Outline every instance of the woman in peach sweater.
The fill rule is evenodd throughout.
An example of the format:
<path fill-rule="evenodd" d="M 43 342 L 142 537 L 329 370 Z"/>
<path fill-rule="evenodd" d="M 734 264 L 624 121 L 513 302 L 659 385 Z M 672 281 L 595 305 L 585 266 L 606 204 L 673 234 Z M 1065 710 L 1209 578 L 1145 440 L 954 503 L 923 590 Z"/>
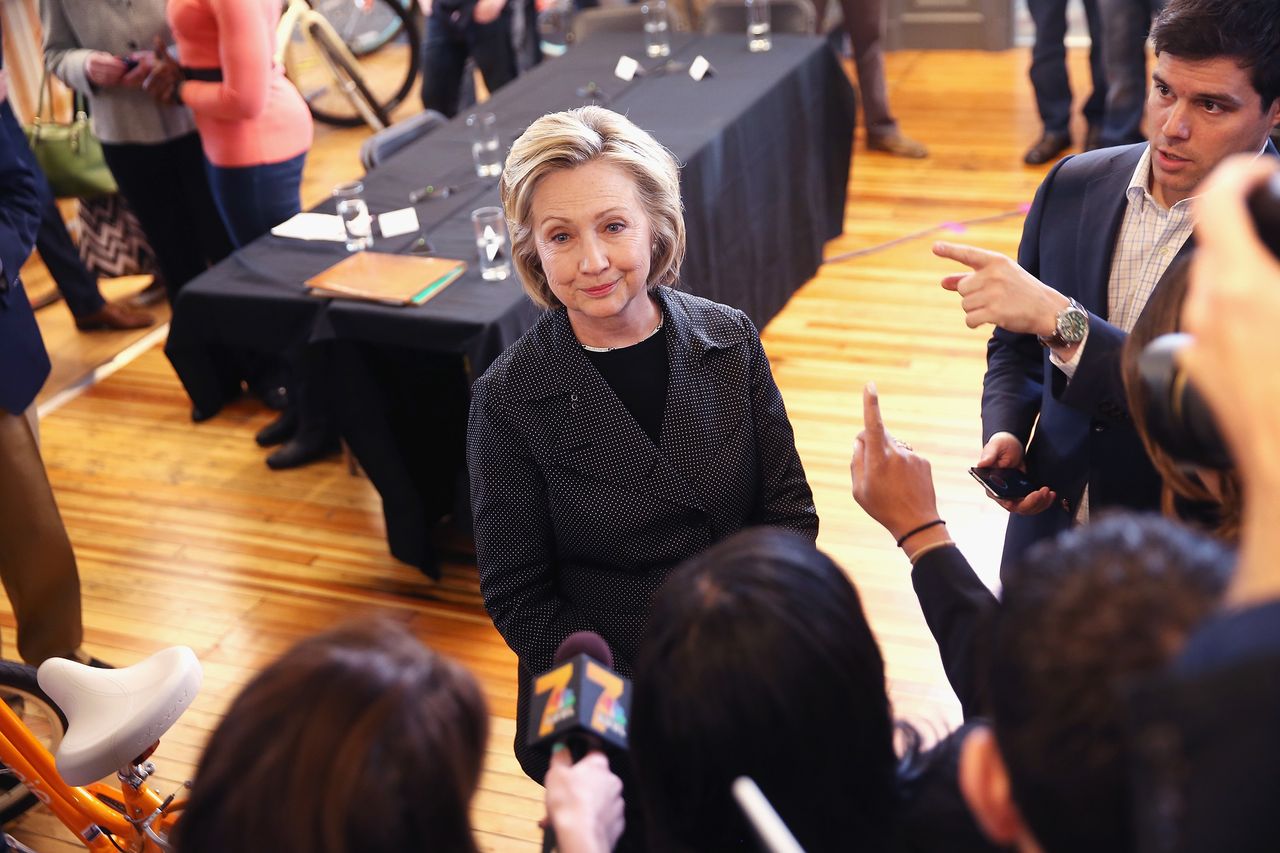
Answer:
<path fill-rule="evenodd" d="M 210 184 L 220 212 L 237 247 L 244 245 L 300 211 L 299 190 L 303 163 L 313 136 L 312 120 L 305 101 L 273 61 L 276 29 L 281 15 L 280 0 L 169 0 L 167 12 L 181 66 L 163 53 L 145 88 L 163 102 L 186 104 L 193 113 L 205 155 Z"/>

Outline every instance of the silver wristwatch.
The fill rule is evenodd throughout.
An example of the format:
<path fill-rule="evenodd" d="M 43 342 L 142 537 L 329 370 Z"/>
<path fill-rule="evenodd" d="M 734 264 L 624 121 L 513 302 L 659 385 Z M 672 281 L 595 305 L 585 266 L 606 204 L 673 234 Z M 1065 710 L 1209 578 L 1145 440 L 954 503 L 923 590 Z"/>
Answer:
<path fill-rule="evenodd" d="M 1089 325 L 1089 314 L 1075 299 L 1069 299 L 1069 305 L 1057 313 L 1055 332 L 1052 336 L 1039 336 L 1040 344 L 1050 348 L 1056 348 L 1065 347 L 1082 341 L 1086 336 Z"/>

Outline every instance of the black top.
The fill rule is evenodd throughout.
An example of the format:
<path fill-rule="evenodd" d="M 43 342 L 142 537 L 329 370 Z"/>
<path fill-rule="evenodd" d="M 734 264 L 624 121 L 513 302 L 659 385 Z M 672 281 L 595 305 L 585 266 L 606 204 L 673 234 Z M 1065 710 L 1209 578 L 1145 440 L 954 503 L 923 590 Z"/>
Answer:
<path fill-rule="evenodd" d="M 663 330 L 634 345 L 602 352 L 584 349 L 585 354 L 628 411 L 650 438 L 655 446 L 660 445 L 661 430 L 666 401 L 669 371 L 665 326 Z"/>

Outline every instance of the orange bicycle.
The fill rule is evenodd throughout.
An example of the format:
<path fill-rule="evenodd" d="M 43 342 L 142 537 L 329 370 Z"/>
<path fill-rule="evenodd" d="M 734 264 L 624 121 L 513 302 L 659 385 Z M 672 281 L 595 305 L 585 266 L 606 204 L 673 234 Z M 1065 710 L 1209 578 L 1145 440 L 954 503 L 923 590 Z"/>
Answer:
<path fill-rule="evenodd" d="M 161 651 L 133 666 L 120 669 L 96 669 L 67 660 L 53 659 L 36 668 L 11 662 L 0 662 L 0 774 L 0 822 L 6 822 L 41 801 L 92 851 L 168 851 L 167 837 L 184 804 L 175 792 L 164 797 L 147 785 L 156 768 L 147 760 L 162 737 L 194 699 L 202 678 L 201 666 L 190 648 L 176 647 Z M 117 786 L 97 781 L 115 772 Z"/>

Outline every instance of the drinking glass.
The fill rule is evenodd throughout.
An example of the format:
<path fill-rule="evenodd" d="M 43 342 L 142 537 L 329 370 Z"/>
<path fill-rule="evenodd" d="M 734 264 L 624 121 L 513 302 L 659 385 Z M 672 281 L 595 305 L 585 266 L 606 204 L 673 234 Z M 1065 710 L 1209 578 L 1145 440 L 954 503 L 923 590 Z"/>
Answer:
<path fill-rule="evenodd" d="M 669 19 L 666 0 L 648 0 L 641 5 L 645 41 L 646 55 L 651 58 L 667 57 L 670 53 Z"/>
<path fill-rule="evenodd" d="M 471 218 L 474 228 L 481 275 L 486 280 L 495 281 L 507 278 L 511 269 L 507 230 L 502 210 L 498 207 L 483 207 L 472 211 Z"/>
<path fill-rule="evenodd" d="M 763 52 L 771 49 L 771 26 L 769 4 L 768 0 L 745 0 L 747 15 L 747 25 L 748 47 L 751 52 Z"/>
<path fill-rule="evenodd" d="M 332 192 L 332 196 L 336 201 L 336 211 L 344 226 L 346 248 L 348 252 L 355 252 L 367 249 L 373 245 L 372 218 L 362 195 L 364 188 L 362 182 L 354 181 L 338 185 Z"/>
<path fill-rule="evenodd" d="M 496 117 L 491 113 L 474 113 L 467 116 L 466 124 L 472 136 L 471 148 L 477 177 L 488 178 L 498 177 L 501 173 L 503 163 L 500 148 L 500 141 L 496 126 Z"/>

